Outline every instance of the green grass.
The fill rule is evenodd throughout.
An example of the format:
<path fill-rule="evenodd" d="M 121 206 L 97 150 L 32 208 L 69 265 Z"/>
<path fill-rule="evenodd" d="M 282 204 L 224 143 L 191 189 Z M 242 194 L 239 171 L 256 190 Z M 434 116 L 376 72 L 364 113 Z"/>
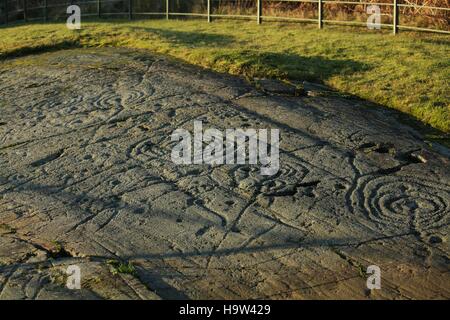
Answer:
<path fill-rule="evenodd" d="M 254 22 L 228 21 L 215 21 L 209 24 L 202 20 L 173 21 L 157 20 L 135 21 L 107 21 L 84 22 L 80 31 L 69 31 L 63 23 L 37 24 L 0 28 L 0 58 L 71 47 L 88 47 L 107 46 L 137 48 L 172 56 L 188 62 L 218 71 L 249 77 L 269 77 L 281 79 L 317 81 L 324 83 L 342 92 L 352 94 L 401 111 L 444 132 L 450 132 L 450 105 L 448 80 L 450 76 L 450 37 L 445 35 L 404 33 L 394 36 L 387 32 L 370 31 L 363 28 L 333 27 L 318 30 L 315 25 L 266 23 L 259 26 Z"/>
<path fill-rule="evenodd" d="M 129 274 L 134 275 L 136 274 L 136 270 L 134 266 L 131 262 L 126 263 L 115 260 L 108 260 L 106 263 L 110 266 L 110 270 L 113 275 L 122 274 Z"/>
<path fill-rule="evenodd" d="M 9 234 L 16 233 L 16 229 L 4 223 L 1 223 L 0 226 L 0 234 Z"/>

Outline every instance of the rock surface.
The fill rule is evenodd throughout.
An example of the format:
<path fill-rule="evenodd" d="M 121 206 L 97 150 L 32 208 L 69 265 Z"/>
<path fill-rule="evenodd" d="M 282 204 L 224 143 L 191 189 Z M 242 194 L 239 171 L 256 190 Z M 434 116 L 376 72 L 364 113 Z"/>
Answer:
<path fill-rule="evenodd" d="M 363 101 L 335 96 L 295 97 L 272 95 L 256 90 L 240 79 L 217 74 L 140 52 L 116 49 L 77 49 L 3 61 L 0 70 L 0 298 L 62 299 L 137 299 L 262 298 L 285 299 L 320 298 L 450 298 L 449 248 L 448 243 L 450 200 L 449 159 L 430 149 L 412 129 L 398 123 L 391 111 L 367 107 Z M 171 162 L 171 133 L 178 128 L 192 129 L 193 121 L 202 119 L 205 128 L 280 128 L 280 172 L 274 176 L 259 176 L 259 168 L 247 165 L 176 165 Z M 65 268 L 73 263 L 81 267 L 82 290 L 70 290 L 65 287 Z M 382 290 L 367 290 L 365 269 L 370 265 L 380 266 L 382 278 Z M 136 268 L 132 274 L 111 272 L 110 259 L 130 263 Z"/>

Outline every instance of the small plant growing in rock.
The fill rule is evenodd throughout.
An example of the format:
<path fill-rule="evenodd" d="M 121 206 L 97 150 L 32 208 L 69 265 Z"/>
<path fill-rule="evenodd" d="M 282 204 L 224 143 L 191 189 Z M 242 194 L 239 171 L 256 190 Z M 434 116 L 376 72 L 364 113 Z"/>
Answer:
<path fill-rule="evenodd" d="M 6 224 L 2 223 L 1 225 L 0 223 L 0 234 L 9 234 L 16 233 L 16 229 Z"/>
<path fill-rule="evenodd" d="M 55 284 L 61 285 L 65 285 L 67 281 L 67 274 L 60 268 L 53 268 L 55 269 L 51 269 L 49 275 L 50 281 Z"/>
<path fill-rule="evenodd" d="M 52 240 L 53 247 L 52 249 L 48 251 L 48 254 L 49 258 L 55 259 L 72 257 L 72 255 L 68 252 L 67 252 L 62 244 L 55 240 L 53 242 Z"/>
<path fill-rule="evenodd" d="M 110 266 L 110 270 L 113 275 L 122 274 L 129 274 L 134 275 L 136 274 L 136 270 L 134 266 L 131 262 L 125 263 L 127 262 L 123 262 L 116 260 L 108 260 L 107 263 Z"/>

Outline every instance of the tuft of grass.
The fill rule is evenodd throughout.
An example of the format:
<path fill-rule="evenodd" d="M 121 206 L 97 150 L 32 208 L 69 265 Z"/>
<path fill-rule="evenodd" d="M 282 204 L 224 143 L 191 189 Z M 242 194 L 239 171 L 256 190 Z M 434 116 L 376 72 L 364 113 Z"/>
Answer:
<path fill-rule="evenodd" d="M 51 269 L 50 270 L 49 277 L 51 282 L 55 284 L 57 284 L 61 286 L 65 286 L 67 282 L 68 278 L 68 276 L 64 269 L 62 268 L 53 268 Z"/>
<path fill-rule="evenodd" d="M 72 256 L 64 247 L 61 243 L 55 240 L 51 241 L 51 242 L 53 246 L 47 253 L 50 259 L 56 259 L 72 257 Z"/>
<path fill-rule="evenodd" d="M 113 275 L 122 274 L 127 274 L 136 275 L 136 270 L 134 266 L 131 262 L 125 263 L 127 262 L 123 262 L 116 260 L 108 260 L 106 263 L 110 266 L 110 270 Z"/>
<path fill-rule="evenodd" d="M 0 234 L 12 234 L 16 233 L 16 229 L 7 224 L 3 223 L 1 223 L 0 226 Z"/>
<path fill-rule="evenodd" d="M 396 36 L 386 32 L 347 27 L 327 27 L 319 31 L 314 25 L 271 23 L 258 25 L 254 22 L 236 21 L 215 21 L 209 24 L 202 20 L 141 20 L 133 21 L 102 20 L 83 23 L 81 31 L 69 31 L 63 23 L 34 24 L 0 28 L 0 59 L 32 53 L 75 47 L 121 47 L 143 49 L 171 56 L 193 64 L 221 72 L 244 76 L 250 79 L 259 78 L 274 78 L 285 81 L 306 80 L 323 83 L 343 93 L 353 95 L 401 111 L 424 123 L 445 132 L 450 132 L 450 99 L 449 95 L 450 63 L 449 55 L 450 39 L 445 35 L 403 32 Z"/>

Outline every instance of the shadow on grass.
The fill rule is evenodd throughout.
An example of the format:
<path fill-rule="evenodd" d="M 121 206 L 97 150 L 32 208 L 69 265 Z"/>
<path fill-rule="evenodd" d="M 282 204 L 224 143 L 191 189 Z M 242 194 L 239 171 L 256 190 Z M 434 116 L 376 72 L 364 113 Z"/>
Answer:
<path fill-rule="evenodd" d="M 450 40 L 447 38 L 442 38 L 436 39 L 430 38 L 432 39 L 421 39 L 421 41 L 429 44 L 436 45 L 440 45 L 449 46 L 450 44 Z"/>
<path fill-rule="evenodd" d="M 166 29 L 143 27 L 136 27 L 134 26 L 129 28 L 134 32 L 146 32 L 154 34 L 158 36 L 175 44 L 191 47 L 199 47 L 222 46 L 226 46 L 231 44 L 235 41 L 235 37 L 230 35 L 220 34 L 207 33 L 203 32 L 196 32 L 178 31 Z"/>
<path fill-rule="evenodd" d="M 22 47 L 5 52 L 0 52 L 0 61 L 3 60 L 15 58 L 24 56 L 29 55 L 42 53 L 47 52 L 53 52 L 66 49 L 72 49 L 79 48 L 83 47 L 79 41 L 80 40 L 63 40 L 63 41 L 56 43 L 47 44 L 27 47 Z"/>
<path fill-rule="evenodd" d="M 262 52 L 244 50 L 221 54 L 214 57 L 214 65 L 222 64 L 229 70 L 222 70 L 225 71 L 235 70 L 231 73 L 239 73 L 249 77 L 268 77 L 284 79 L 313 81 L 322 83 L 326 80 L 335 75 L 346 75 L 372 69 L 369 65 L 346 59 L 329 59 L 318 56 L 303 56 L 291 53 Z"/>

